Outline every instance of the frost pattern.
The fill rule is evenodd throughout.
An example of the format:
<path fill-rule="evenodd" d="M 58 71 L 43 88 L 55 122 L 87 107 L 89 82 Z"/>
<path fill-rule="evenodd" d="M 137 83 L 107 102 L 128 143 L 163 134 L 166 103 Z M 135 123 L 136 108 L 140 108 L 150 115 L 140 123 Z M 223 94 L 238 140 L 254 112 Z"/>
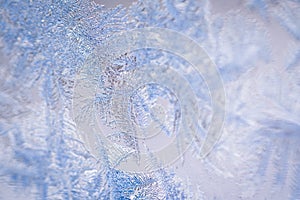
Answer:
<path fill-rule="evenodd" d="M 215 1 L 186 1 L 154 0 L 139 1 L 126 10 L 121 7 L 108 9 L 88 1 L 0 1 L 0 175 L 0 199 L 186 199 L 300 199 L 300 147 L 300 104 L 299 100 L 300 88 L 300 24 L 300 5 L 298 0 L 277 1 L 265 0 L 247 0 L 229 8 L 220 9 Z M 198 159 L 199 143 L 195 142 L 185 156 L 173 165 L 148 174 L 136 174 L 116 170 L 109 164 L 107 154 L 103 151 L 101 159 L 95 158 L 90 152 L 82 140 L 72 117 L 71 109 L 75 76 L 90 53 L 114 33 L 123 30 L 149 26 L 170 28 L 185 34 L 201 44 L 218 67 L 224 81 L 227 97 L 227 114 L 222 137 L 214 151 L 204 160 Z M 202 78 L 194 74 L 186 61 L 164 52 L 148 49 L 129 53 L 113 63 L 115 68 L 107 68 L 106 84 L 104 95 L 115 91 L 117 84 L 110 81 L 121 81 L 122 74 L 146 64 L 172 65 L 189 83 L 198 96 L 201 112 L 199 129 L 204 138 L 211 119 L 211 114 L 209 93 Z M 141 88 L 143 96 L 133 96 L 135 113 L 140 113 L 133 117 L 136 122 L 145 125 L 149 122 L 151 113 L 142 107 L 144 100 L 151 100 L 150 94 L 169 95 L 164 89 L 149 85 Z M 105 106 L 110 98 L 99 93 L 94 102 L 103 118 L 112 108 Z M 136 137 L 126 137 L 121 134 L 110 137 L 116 142 L 127 145 L 138 151 Z M 167 118 L 166 135 L 171 134 L 169 130 L 176 127 L 176 120 Z M 168 115 L 172 116 L 177 104 L 173 104 Z M 167 98 L 174 102 L 173 96 Z"/>

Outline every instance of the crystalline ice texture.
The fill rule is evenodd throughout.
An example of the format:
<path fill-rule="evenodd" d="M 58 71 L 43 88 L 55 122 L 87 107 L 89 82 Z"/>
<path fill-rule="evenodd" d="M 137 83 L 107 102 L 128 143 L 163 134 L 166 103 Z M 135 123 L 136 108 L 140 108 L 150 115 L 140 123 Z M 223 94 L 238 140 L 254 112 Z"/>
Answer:
<path fill-rule="evenodd" d="M 121 7 L 107 9 L 91 1 L 0 1 L 0 198 L 7 199 L 288 199 L 295 200 L 300 199 L 300 106 L 299 102 L 300 86 L 300 24 L 300 5 L 298 0 L 276 1 L 264 0 L 230 1 L 188 1 L 153 0 L 139 1 L 126 10 Z M 192 144 L 188 152 L 178 163 L 147 174 L 138 174 L 121 171 L 110 165 L 108 153 L 99 145 L 100 157 L 94 157 L 82 137 L 85 133 L 81 133 L 73 119 L 72 112 L 73 90 L 77 74 L 89 55 L 115 33 L 124 30 L 142 27 L 157 27 L 175 30 L 198 42 L 206 51 L 217 66 L 224 83 L 226 95 L 226 119 L 224 124 L 222 137 L 213 151 L 204 159 L 198 159 L 200 141 Z M 209 92 L 201 75 L 197 74 L 187 61 L 169 52 L 147 49 L 131 52 L 116 60 L 112 60 L 103 77 L 92 81 L 98 89 L 92 102 L 80 111 L 84 114 L 98 108 L 100 118 L 112 127 L 122 130 L 118 135 L 113 135 L 109 138 L 118 145 L 133 149 L 138 160 L 141 141 L 133 136 L 124 136 L 128 126 L 114 124 L 118 115 L 110 113 L 118 108 L 110 103 L 122 81 L 135 81 L 129 77 L 131 72 L 144 65 L 153 64 L 163 66 L 159 72 L 163 74 L 164 67 L 170 66 L 187 81 L 198 100 L 201 113 L 199 117 L 199 133 L 202 140 L 210 124 L 212 114 Z M 132 103 L 127 106 L 130 118 L 121 118 L 123 122 L 128 120 L 143 128 L 152 123 L 157 124 L 169 136 L 176 132 L 177 126 L 180 122 L 180 102 L 171 91 L 154 83 L 137 89 L 137 94 L 131 97 Z M 161 105 L 168 105 L 163 110 Z"/>

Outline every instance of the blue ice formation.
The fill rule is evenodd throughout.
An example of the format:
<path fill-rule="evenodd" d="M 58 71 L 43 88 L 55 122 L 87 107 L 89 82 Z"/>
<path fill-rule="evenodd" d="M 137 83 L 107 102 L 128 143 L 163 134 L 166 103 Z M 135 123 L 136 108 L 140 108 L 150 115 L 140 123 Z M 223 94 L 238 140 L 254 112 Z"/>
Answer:
<path fill-rule="evenodd" d="M 110 10 L 88 0 L 76 1 L 9 1 L 1 0 L 0 5 L 0 188 L 0 199 L 286 199 L 295 200 L 300 199 L 300 106 L 299 102 L 300 86 L 300 24 L 300 5 L 298 0 L 275 1 L 267 0 L 228 1 L 156 0 L 139 1 L 126 9 L 120 6 Z M 175 30 L 191 38 L 200 44 L 217 66 L 223 80 L 226 94 L 226 116 L 222 137 L 213 151 L 204 159 L 198 159 L 200 142 L 194 141 L 186 155 L 173 165 L 161 167 L 158 171 L 146 173 L 135 173 L 118 170 L 108 162 L 108 153 L 103 151 L 100 158 L 93 155 L 85 143 L 72 117 L 72 106 L 73 92 L 76 76 L 89 55 L 115 33 L 126 30 L 145 27 L 157 27 Z M 186 79 L 199 101 L 201 112 L 199 129 L 200 139 L 204 138 L 211 121 L 211 109 L 209 92 L 202 77 L 195 73 L 187 61 L 169 52 L 146 49 L 132 52 L 112 62 L 112 66 L 121 66 L 120 70 L 129 71 L 148 64 L 171 66 Z M 135 99 L 138 123 L 147 124 L 151 116 L 143 104 L 151 94 L 166 96 L 172 100 L 171 93 L 160 89 L 159 92 L 145 91 L 145 99 Z M 128 147 L 134 146 L 137 159 L 139 155 L 137 143 L 133 136 L 119 139 L 119 135 L 112 140 Z M 95 100 L 95 106 L 98 101 L 110 101 L 99 93 Z M 101 110 L 106 114 L 110 112 L 110 107 L 105 107 Z M 105 94 L 116 91 L 107 87 Z M 108 74 L 114 69 L 107 67 Z"/>

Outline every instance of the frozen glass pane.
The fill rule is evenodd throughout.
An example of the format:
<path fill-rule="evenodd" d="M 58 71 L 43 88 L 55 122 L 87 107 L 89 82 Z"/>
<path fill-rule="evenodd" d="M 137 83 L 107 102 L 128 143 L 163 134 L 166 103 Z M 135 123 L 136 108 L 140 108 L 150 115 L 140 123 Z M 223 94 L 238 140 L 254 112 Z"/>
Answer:
<path fill-rule="evenodd" d="M 184 0 L 106 1 L 0 1 L 0 199 L 230 199 L 295 200 L 300 199 L 300 55 L 300 3 L 296 0 L 277 1 L 267 0 Z"/>

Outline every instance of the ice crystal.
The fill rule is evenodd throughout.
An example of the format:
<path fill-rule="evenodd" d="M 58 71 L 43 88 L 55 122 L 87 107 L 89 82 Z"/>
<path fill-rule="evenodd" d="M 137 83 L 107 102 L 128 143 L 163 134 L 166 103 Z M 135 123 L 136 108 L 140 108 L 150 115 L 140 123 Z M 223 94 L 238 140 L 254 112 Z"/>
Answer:
<path fill-rule="evenodd" d="M 277 1 L 265 0 L 230 1 L 151 0 L 139 1 L 126 9 L 119 6 L 109 9 L 89 1 L 11 1 L 1 0 L 0 6 L 0 199 L 285 199 L 300 200 L 300 114 L 299 96 L 300 92 L 300 23 L 300 5 L 298 0 Z M 210 89 L 203 74 L 199 74 L 188 60 L 162 49 L 140 49 L 124 54 L 108 63 L 100 63 L 102 67 L 95 80 L 88 80 L 95 89 L 94 99 L 85 99 L 85 106 L 77 109 L 83 117 L 96 110 L 97 120 L 113 130 L 104 134 L 114 145 L 103 144 L 101 139 L 97 140 L 97 156 L 83 138 L 91 133 L 82 132 L 72 112 L 72 106 L 77 77 L 87 60 L 116 33 L 132 29 L 148 27 L 173 29 L 199 43 L 216 65 L 224 83 L 226 95 L 226 116 L 221 138 L 211 153 L 203 159 L 200 147 L 206 137 L 213 119 L 213 113 Z M 197 120 L 197 139 L 192 140 L 188 133 L 178 140 L 193 141 L 187 152 L 170 165 L 163 165 L 150 149 L 161 147 L 181 130 L 182 114 L 187 108 L 200 112 L 191 114 L 186 127 L 191 127 Z M 124 171 L 115 167 L 130 153 L 138 163 L 143 153 L 148 155 L 149 167 L 157 170 L 141 173 Z M 132 134 L 137 132 L 149 136 L 157 133 L 161 134 L 161 140 L 143 140 Z M 186 93 L 186 101 L 182 101 L 170 87 Z M 114 50 L 108 48 L 106 54 L 115 54 Z M 90 66 L 89 73 L 93 74 L 96 70 Z M 160 77 L 154 83 L 150 77 Z M 176 153 L 184 151 L 178 146 Z M 135 91 L 128 96 L 127 91 Z M 146 146 L 146 152 L 141 151 Z"/>

